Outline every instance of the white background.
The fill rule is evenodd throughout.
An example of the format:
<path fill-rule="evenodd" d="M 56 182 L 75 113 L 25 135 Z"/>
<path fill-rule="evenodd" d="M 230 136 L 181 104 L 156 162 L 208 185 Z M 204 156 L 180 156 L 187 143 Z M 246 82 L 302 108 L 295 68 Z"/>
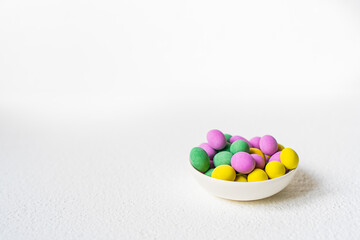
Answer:
<path fill-rule="evenodd" d="M 228 239 L 232 238 L 301 239 L 359 239 L 360 193 L 359 189 L 360 81 L 360 2 L 355 0 L 331 1 L 306 0 L 302 1 L 73 1 L 35 1 L 0 0 L 0 239 Z M 245 203 L 222 200 L 209 195 L 191 177 L 188 171 L 188 157 L 190 149 L 205 140 L 206 131 L 215 128 L 249 138 L 271 133 L 284 145 L 294 148 L 300 155 L 299 172 L 289 187 L 270 199 Z"/>

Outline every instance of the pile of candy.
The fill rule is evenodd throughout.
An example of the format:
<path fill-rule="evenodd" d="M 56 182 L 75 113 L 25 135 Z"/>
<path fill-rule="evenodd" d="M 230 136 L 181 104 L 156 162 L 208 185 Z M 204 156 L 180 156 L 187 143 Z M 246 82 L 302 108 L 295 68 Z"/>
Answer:
<path fill-rule="evenodd" d="M 203 143 L 198 147 L 193 148 L 190 153 L 190 162 L 194 168 L 210 177 L 228 181 L 247 182 L 251 182 L 262 181 L 279 177 L 296 168 L 299 162 L 299 158 L 296 152 L 290 148 L 285 148 L 280 144 L 278 144 L 275 138 L 269 135 L 261 137 L 255 137 L 248 141 L 244 138 L 240 136 L 232 136 L 228 134 L 223 134 L 221 131 L 213 129 L 207 133 L 207 143 Z"/>

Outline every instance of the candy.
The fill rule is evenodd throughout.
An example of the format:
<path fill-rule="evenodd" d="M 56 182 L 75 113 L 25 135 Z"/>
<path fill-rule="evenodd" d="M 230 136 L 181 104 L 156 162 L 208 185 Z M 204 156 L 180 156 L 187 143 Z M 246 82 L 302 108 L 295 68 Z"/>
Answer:
<path fill-rule="evenodd" d="M 266 135 L 261 138 L 259 143 L 260 149 L 263 153 L 271 156 L 272 155 L 278 150 L 278 144 L 275 138 L 269 135 Z"/>
<path fill-rule="evenodd" d="M 256 164 L 255 167 L 255 168 L 264 169 L 265 165 L 265 161 L 260 155 L 256 154 L 251 154 L 252 158 L 254 159 Z"/>
<path fill-rule="evenodd" d="M 268 180 L 268 176 L 264 170 L 256 168 L 257 169 L 255 169 L 249 174 L 247 180 L 249 181 L 247 182 L 252 182 L 263 181 Z"/>
<path fill-rule="evenodd" d="M 190 160 L 191 164 L 194 168 L 208 176 L 222 180 L 240 182 L 250 182 L 263 181 L 280 177 L 297 167 L 299 162 L 299 157 L 293 149 L 287 148 L 277 142 L 275 138 L 270 135 L 265 135 L 262 137 L 253 137 L 249 141 L 242 137 L 237 135 L 233 136 L 229 134 L 223 134 L 220 130 L 212 129 L 207 134 L 207 143 L 203 143 L 191 150 L 190 155 Z"/>
<path fill-rule="evenodd" d="M 230 138 L 230 142 L 231 144 L 237 140 L 244 140 L 244 138 L 240 136 L 233 136 Z"/>
<path fill-rule="evenodd" d="M 299 158 L 297 154 L 293 149 L 289 148 L 284 148 L 281 152 L 280 157 L 281 163 L 283 163 L 286 168 L 291 170 L 296 168 L 299 162 Z"/>
<path fill-rule="evenodd" d="M 218 153 L 214 156 L 214 163 L 215 167 L 222 165 L 230 165 L 231 163 L 231 159 L 233 155 L 231 152 L 226 151 L 222 151 Z"/>
<path fill-rule="evenodd" d="M 270 157 L 268 161 L 271 162 L 271 161 L 275 161 L 282 162 L 280 160 L 280 156 L 281 152 L 280 150 L 279 152 L 277 152 Z"/>
<path fill-rule="evenodd" d="M 238 140 L 242 140 L 248 143 L 248 144 L 251 149 L 252 146 L 250 142 L 246 139 L 240 136 L 232 136 L 230 139 L 230 143 L 232 144 L 234 142 Z"/>
<path fill-rule="evenodd" d="M 257 154 L 260 155 L 265 161 L 265 156 L 261 150 L 256 148 L 250 148 L 249 151 L 250 154 Z"/>
<path fill-rule="evenodd" d="M 231 166 L 227 165 L 221 165 L 217 167 L 212 171 L 211 177 L 222 180 L 233 181 L 234 181 L 236 177 L 236 173 L 234 169 Z"/>
<path fill-rule="evenodd" d="M 225 148 L 224 148 L 220 151 L 226 151 L 230 152 L 230 150 L 231 144 L 227 142 Z"/>
<path fill-rule="evenodd" d="M 208 155 L 211 161 L 216 153 L 216 149 L 215 151 L 208 143 L 203 143 L 200 145 L 198 146 L 205 150 Z"/>
<path fill-rule="evenodd" d="M 193 167 L 199 171 L 202 172 L 206 172 L 209 168 L 210 164 L 210 160 L 208 155 L 206 152 L 206 151 L 199 147 L 195 147 L 191 150 L 190 155 L 190 161 Z"/>
<path fill-rule="evenodd" d="M 213 149 L 218 150 L 223 149 L 226 145 L 227 142 L 225 137 L 223 133 L 221 131 L 214 129 L 215 130 L 210 130 L 207 134 L 207 139 L 208 143 Z"/>
<path fill-rule="evenodd" d="M 234 154 L 231 159 L 231 166 L 238 172 L 243 174 L 247 174 L 251 172 L 255 167 L 255 161 L 249 153 L 243 152 L 239 152 L 235 154 Z"/>
<path fill-rule="evenodd" d="M 230 138 L 233 136 L 229 134 L 224 134 L 225 137 L 228 143 L 230 143 Z"/>
<path fill-rule="evenodd" d="M 247 180 L 246 175 L 237 174 L 235 180 L 233 181 L 238 182 L 247 182 Z"/>
<path fill-rule="evenodd" d="M 278 150 L 276 151 L 282 151 L 284 148 L 284 146 L 280 144 L 278 144 Z"/>
<path fill-rule="evenodd" d="M 249 152 L 249 146 L 246 141 L 240 140 L 236 140 L 238 141 L 233 142 L 230 147 L 230 152 L 234 154 L 238 152 Z"/>
<path fill-rule="evenodd" d="M 271 179 L 279 177 L 285 174 L 285 167 L 281 162 L 275 161 L 271 161 L 266 165 L 265 170 L 267 174 Z"/>
<path fill-rule="evenodd" d="M 253 148 L 258 148 L 259 150 L 260 146 L 259 145 L 260 137 L 257 136 L 255 137 L 251 139 L 250 139 L 249 143 L 250 142 Z"/>
<path fill-rule="evenodd" d="M 209 170 L 205 172 L 205 176 L 206 175 L 210 177 L 211 177 L 212 173 L 213 172 L 215 168 L 213 168 L 209 169 Z"/>

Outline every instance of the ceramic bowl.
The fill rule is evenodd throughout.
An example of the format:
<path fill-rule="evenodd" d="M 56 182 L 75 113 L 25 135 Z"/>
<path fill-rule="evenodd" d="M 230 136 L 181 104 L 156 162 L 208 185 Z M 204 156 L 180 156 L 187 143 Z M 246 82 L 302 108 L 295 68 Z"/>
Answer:
<path fill-rule="evenodd" d="M 282 176 L 277 178 L 264 181 L 254 182 L 238 182 L 226 181 L 213 178 L 206 175 L 198 171 L 189 163 L 191 173 L 200 185 L 211 194 L 218 197 L 231 200 L 244 201 L 248 201 L 257 200 L 269 197 L 279 192 L 285 188 L 291 181 L 294 177 L 297 170 L 292 170 Z"/>

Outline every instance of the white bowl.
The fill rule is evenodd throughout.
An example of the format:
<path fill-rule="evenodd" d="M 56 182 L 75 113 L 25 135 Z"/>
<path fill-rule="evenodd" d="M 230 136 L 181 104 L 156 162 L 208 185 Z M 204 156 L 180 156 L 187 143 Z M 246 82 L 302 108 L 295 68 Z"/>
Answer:
<path fill-rule="evenodd" d="M 254 182 L 238 182 L 226 181 L 213 178 L 206 175 L 198 171 L 190 164 L 191 171 L 193 175 L 200 185 L 210 193 L 218 197 L 226 199 L 241 201 L 248 201 L 257 200 L 269 197 L 279 192 L 285 188 L 291 181 L 295 175 L 296 169 L 290 171 L 281 177 L 264 181 Z"/>

